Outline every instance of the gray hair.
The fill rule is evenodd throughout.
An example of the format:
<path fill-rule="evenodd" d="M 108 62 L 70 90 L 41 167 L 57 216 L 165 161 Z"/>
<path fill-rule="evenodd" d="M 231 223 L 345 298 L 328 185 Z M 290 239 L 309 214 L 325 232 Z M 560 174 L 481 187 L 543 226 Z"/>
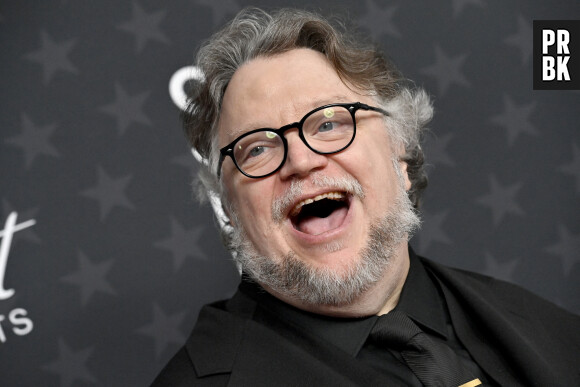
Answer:
<path fill-rule="evenodd" d="M 408 194 L 414 207 L 418 208 L 421 194 L 427 185 L 427 177 L 424 168 L 424 158 L 421 143 L 424 127 L 432 117 L 433 109 L 428 95 L 421 89 L 415 88 L 378 49 L 347 33 L 343 24 L 329 21 L 314 13 L 292 9 L 283 9 L 271 14 L 256 8 L 248 8 L 243 10 L 220 31 L 215 34 L 200 50 L 197 57 L 197 65 L 206 77 L 201 83 L 197 96 L 193 98 L 183 115 L 185 132 L 190 143 L 201 156 L 208 161 L 208 165 L 200 169 L 199 179 L 204 189 L 220 196 L 225 205 L 222 188 L 217 178 L 217 166 L 220 158 L 217 140 L 217 126 L 224 94 L 229 82 L 238 68 L 255 58 L 272 56 L 298 48 L 309 48 L 324 54 L 339 76 L 347 86 L 358 92 L 364 91 L 374 98 L 378 104 L 391 114 L 385 120 L 393 145 L 397 150 L 404 146 L 405 152 L 402 158 L 408 165 L 407 170 L 411 184 Z"/>

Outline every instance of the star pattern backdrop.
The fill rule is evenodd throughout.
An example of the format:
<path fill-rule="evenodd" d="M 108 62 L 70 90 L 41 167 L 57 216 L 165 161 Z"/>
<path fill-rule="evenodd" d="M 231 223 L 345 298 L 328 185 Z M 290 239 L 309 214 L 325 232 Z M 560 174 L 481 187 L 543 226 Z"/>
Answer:
<path fill-rule="evenodd" d="M 532 91 L 532 20 L 537 19 L 577 19 L 580 15 L 579 2 L 567 0 L 554 5 L 544 1 L 449 0 L 408 2 L 400 0 L 308 1 L 180 0 L 166 3 L 150 0 L 115 1 L 9 0 L 0 2 L 0 186 L 2 242 L 7 244 L 9 227 L 15 230 L 4 268 L 0 271 L 0 384 L 10 386 L 146 386 L 189 335 L 201 305 L 233 294 L 239 278 L 230 256 L 222 247 L 211 208 L 195 203 L 190 184 L 197 167 L 187 148 L 179 119 L 179 110 L 169 97 L 168 82 L 177 69 L 191 64 L 200 44 L 244 6 L 298 6 L 328 14 L 343 13 L 393 58 L 403 73 L 432 94 L 437 111 L 425 143 L 430 180 L 423 205 L 423 229 L 411 240 L 415 250 L 437 261 L 515 282 L 577 314 L 580 310 L 580 91 Z M 18 217 L 11 227 L 7 219 L 16 211 Z"/>

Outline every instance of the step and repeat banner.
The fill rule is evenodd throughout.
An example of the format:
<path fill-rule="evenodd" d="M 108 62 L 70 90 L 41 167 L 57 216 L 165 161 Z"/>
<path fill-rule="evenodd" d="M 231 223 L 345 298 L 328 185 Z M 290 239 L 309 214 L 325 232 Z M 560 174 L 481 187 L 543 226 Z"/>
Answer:
<path fill-rule="evenodd" d="M 530 1 L 452 0 L 407 2 L 402 0 L 310 1 L 181 0 L 177 1 L 5 0 L 0 7 L 0 386 L 147 386 L 188 335 L 203 304 L 232 295 L 239 280 L 237 270 L 219 238 L 211 206 L 197 204 L 190 184 L 198 167 L 183 137 L 179 114 L 189 88 L 200 75 L 192 65 L 197 47 L 245 5 L 268 8 L 284 6 L 304 7 L 326 15 L 343 14 L 384 49 L 406 75 L 433 95 L 436 111 L 425 145 L 430 179 L 423 207 L 424 226 L 411 243 L 418 252 L 439 262 L 495 276 L 519 284 L 573 312 L 580 313 L 580 92 L 576 90 L 534 90 L 534 21 L 580 19 L 580 5 L 574 0 L 560 1 L 557 6 L 541 0 Z M 544 68 L 546 76 L 564 76 L 564 69 Z M 561 46 L 565 34 L 544 35 Z M 578 63 L 559 58 L 544 63 Z"/>

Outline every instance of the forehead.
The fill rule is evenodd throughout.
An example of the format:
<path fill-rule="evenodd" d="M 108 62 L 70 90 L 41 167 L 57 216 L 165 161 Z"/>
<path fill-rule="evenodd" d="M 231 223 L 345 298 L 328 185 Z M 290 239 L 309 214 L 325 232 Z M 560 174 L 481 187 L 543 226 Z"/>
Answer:
<path fill-rule="evenodd" d="M 261 127 L 278 127 L 300 119 L 304 114 L 314 108 L 327 103 L 342 102 L 354 102 L 362 99 L 360 94 L 355 92 L 345 85 L 323 54 L 310 49 L 296 49 L 271 57 L 260 57 L 252 60 L 238 69 L 232 78 L 224 95 L 218 128 L 220 144 L 228 143 L 244 132 Z"/>

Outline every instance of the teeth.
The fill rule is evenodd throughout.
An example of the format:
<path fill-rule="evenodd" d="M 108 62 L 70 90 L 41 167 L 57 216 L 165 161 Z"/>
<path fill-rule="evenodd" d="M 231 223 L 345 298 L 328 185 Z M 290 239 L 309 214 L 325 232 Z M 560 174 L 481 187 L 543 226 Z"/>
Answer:
<path fill-rule="evenodd" d="M 343 200 L 346 196 L 344 193 L 336 191 L 338 192 L 330 192 L 315 196 L 314 198 L 308 198 L 298 203 L 291 211 L 290 216 L 295 216 L 299 214 L 303 206 L 324 199 L 339 200 L 337 201 Z"/>

